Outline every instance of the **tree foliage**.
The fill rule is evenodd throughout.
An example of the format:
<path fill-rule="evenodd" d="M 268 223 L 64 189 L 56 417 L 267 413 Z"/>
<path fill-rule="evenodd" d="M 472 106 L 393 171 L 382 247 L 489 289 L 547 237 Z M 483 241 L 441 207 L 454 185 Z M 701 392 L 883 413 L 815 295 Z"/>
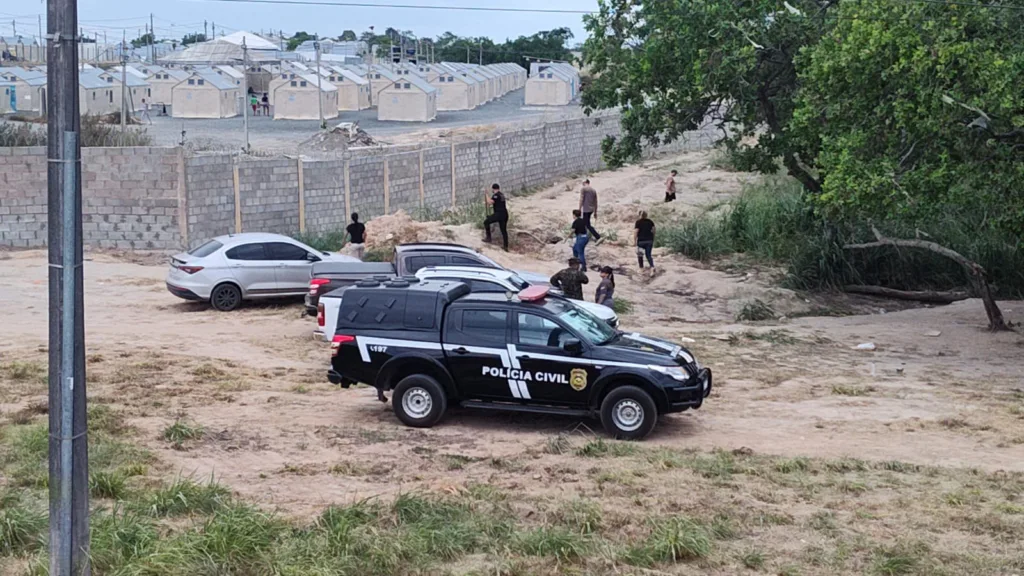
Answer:
<path fill-rule="evenodd" d="M 181 42 L 183 46 L 186 46 L 195 43 L 204 42 L 208 41 L 204 33 L 192 33 L 184 36 Z"/>
<path fill-rule="evenodd" d="M 801 58 L 801 90 L 791 127 L 802 148 L 818 151 L 814 161 L 823 185 L 817 202 L 830 216 L 882 220 L 928 221 L 950 212 L 974 221 L 975 226 L 992 226 L 1020 237 L 1024 229 L 1024 12 L 944 4 L 899 3 L 867 0 L 840 5 L 835 28 Z"/>
<path fill-rule="evenodd" d="M 315 40 L 315 36 L 303 31 L 296 32 L 292 37 L 287 39 L 287 51 L 293 51 L 304 42 L 311 40 Z"/>
<path fill-rule="evenodd" d="M 148 46 L 151 44 L 155 43 L 155 38 L 153 34 L 149 32 L 143 34 L 139 37 L 135 39 L 131 40 L 131 44 L 134 48 L 138 48 L 144 46 Z"/>
<path fill-rule="evenodd" d="M 342 34 L 338 38 L 339 41 L 356 41 L 357 37 L 355 31 L 351 30 L 344 30 Z"/>

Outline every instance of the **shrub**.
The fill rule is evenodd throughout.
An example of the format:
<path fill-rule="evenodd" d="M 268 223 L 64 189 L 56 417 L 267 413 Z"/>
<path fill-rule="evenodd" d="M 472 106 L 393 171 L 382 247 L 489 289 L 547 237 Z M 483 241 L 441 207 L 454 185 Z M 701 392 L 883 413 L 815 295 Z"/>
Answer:
<path fill-rule="evenodd" d="M 46 513 L 24 504 L 13 504 L 4 506 L 0 513 L 0 557 L 7 556 L 21 556 L 35 551 L 43 546 L 48 525 L 48 518 Z"/>
<path fill-rule="evenodd" d="M 347 231 L 343 228 L 337 228 L 335 229 L 318 232 L 307 232 L 294 234 L 293 238 L 321 252 L 339 252 L 346 244 Z"/>

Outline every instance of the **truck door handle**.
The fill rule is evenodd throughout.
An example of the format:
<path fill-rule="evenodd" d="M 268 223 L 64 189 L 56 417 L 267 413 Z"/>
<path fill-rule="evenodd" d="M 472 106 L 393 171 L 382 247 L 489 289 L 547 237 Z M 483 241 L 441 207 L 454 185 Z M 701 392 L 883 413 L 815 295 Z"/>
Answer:
<path fill-rule="evenodd" d="M 462 347 L 460 347 L 453 350 L 451 351 L 453 352 L 461 355 L 468 354 L 469 352 L 466 348 Z"/>

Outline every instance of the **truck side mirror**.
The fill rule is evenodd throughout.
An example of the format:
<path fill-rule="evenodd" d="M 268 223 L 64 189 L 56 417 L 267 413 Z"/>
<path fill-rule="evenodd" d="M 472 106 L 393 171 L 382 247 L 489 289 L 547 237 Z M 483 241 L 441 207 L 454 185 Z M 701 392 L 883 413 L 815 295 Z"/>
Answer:
<path fill-rule="evenodd" d="M 568 338 L 562 342 L 562 348 L 566 353 L 573 354 L 578 354 L 582 353 L 583 349 L 582 343 L 579 339 L 573 338 Z"/>

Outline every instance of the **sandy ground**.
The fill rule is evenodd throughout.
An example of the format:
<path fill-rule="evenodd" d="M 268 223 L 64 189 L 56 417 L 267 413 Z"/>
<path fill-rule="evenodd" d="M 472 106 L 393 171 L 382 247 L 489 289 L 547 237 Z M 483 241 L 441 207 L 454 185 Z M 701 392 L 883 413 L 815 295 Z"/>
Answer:
<path fill-rule="evenodd" d="M 805 317 L 823 301 L 773 286 L 776 271 L 759 269 L 727 274 L 657 250 L 658 275 L 638 271 L 630 241 L 637 210 L 689 213 L 734 195 L 747 176 L 708 169 L 706 155 L 693 153 L 590 176 L 602 199 L 597 226 L 610 240 L 588 251 L 591 265 L 610 265 L 619 270 L 617 295 L 633 303 L 633 312 L 622 314 L 622 327 L 685 342 L 716 375 L 716 390 L 700 411 L 666 416 L 648 442 L 651 447 L 749 449 L 758 454 L 860 459 L 1024 472 L 1024 337 L 1017 333 L 988 334 L 981 304 L 971 299 L 948 307 L 901 310 L 885 301 L 843 301 L 843 306 L 876 313 L 842 317 Z M 260 305 L 225 314 L 175 299 L 163 288 L 163 256 L 88 253 L 85 271 L 87 353 L 91 402 L 114 404 L 140 431 L 140 442 L 158 456 L 166 475 L 216 476 L 246 498 L 298 514 L 312 513 L 327 504 L 420 488 L 438 490 L 471 482 L 513 483 L 530 495 L 571 490 L 559 468 L 563 458 L 537 450 L 556 434 L 601 435 L 596 422 L 522 415 L 497 415 L 455 410 L 436 429 L 405 429 L 369 388 L 341 390 L 326 383 L 329 347 L 311 337 L 313 322 L 296 302 Z M 0 253 L 0 295 L 5 319 L 0 324 L 0 364 L 27 362 L 45 366 L 47 320 L 45 252 Z M 449 238 L 479 247 L 503 263 L 540 272 L 555 272 L 572 251 L 567 241 L 542 246 L 519 234 L 510 254 L 481 244 L 479 228 L 412 222 L 400 215 L 369 222 L 371 242 Z M 514 228 L 541 237 L 566 234 L 579 183 L 567 181 L 510 202 Z M 9 414 L 45 398 L 45 384 L 37 381 L 0 387 L 0 414 Z M 207 429 L 205 438 L 176 451 L 160 439 L 160 431 L 182 416 Z M 789 319 L 747 325 L 734 322 L 737 309 L 753 297 L 764 300 Z M 679 170 L 680 201 L 668 207 L 659 204 L 664 176 L 671 167 Z M 495 475 L 494 459 L 530 463 L 510 476 Z M 1007 320 L 1024 323 L 1024 302 L 1004 302 Z M 457 454 L 476 463 L 457 468 L 441 464 L 438 454 Z M 874 352 L 853 349 L 864 341 L 876 344 Z"/>

